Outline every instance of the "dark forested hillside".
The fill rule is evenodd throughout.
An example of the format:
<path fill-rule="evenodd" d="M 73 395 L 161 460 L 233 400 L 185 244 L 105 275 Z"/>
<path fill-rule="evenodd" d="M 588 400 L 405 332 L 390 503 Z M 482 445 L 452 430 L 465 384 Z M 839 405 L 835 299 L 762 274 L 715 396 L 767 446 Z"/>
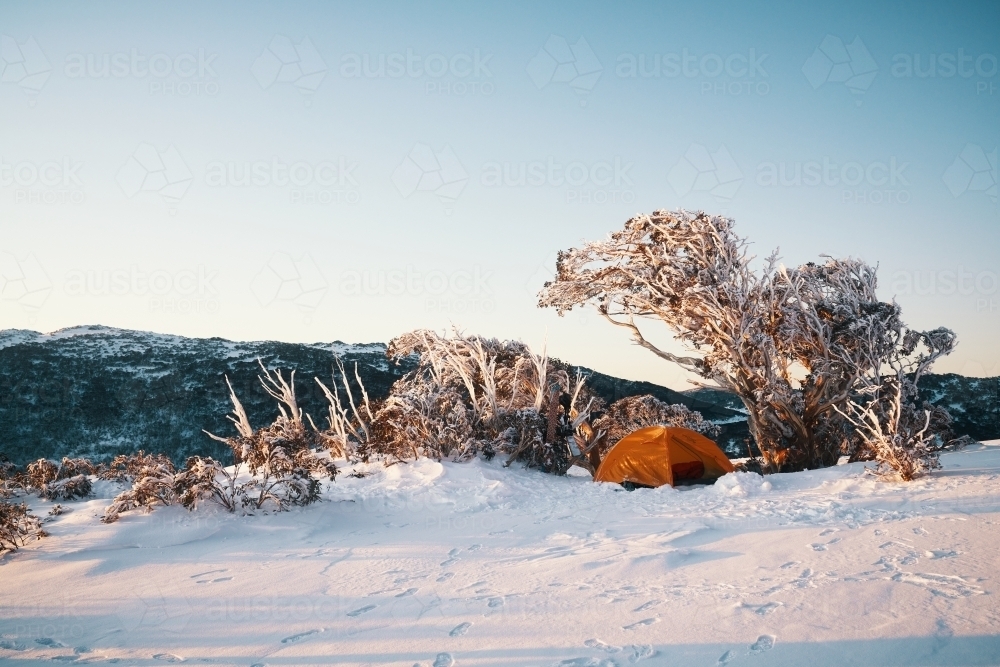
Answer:
<path fill-rule="evenodd" d="M 357 393 L 353 372 L 355 363 L 372 400 L 386 396 L 392 383 L 414 367 L 408 359 L 397 365 L 386 358 L 384 344 L 351 345 L 340 343 L 293 344 L 277 342 L 233 342 L 217 338 L 196 339 L 94 326 L 74 328 L 48 335 L 18 330 L 0 331 L 0 451 L 21 464 L 36 458 L 84 455 L 100 459 L 140 449 L 166 453 L 178 462 L 193 454 L 208 454 L 227 461 L 225 447 L 204 435 L 203 429 L 229 436 L 232 427 L 224 417 L 231 409 L 224 377 L 228 375 L 254 426 L 270 423 L 276 415 L 275 403 L 258 384 L 258 357 L 270 368 L 295 370 L 300 405 L 318 424 L 325 423 L 326 403 L 313 378 L 330 384 L 336 355 L 344 362 Z M 683 403 L 723 427 L 719 442 L 732 455 L 745 455 L 746 421 L 729 395 L 708 390 L 679 392 L 650 383 L 625 380 L 585 369 L 592 389 L 609 403 L 623 397 L 649 393 L 668 403 Z M 997 378 L 985 380 L 952 375 L 929 376 L 921 383 L 927 399 L 947 405 L 956 419 L 956 431 L 981 439 L 1000 437 Z"/>
<path fill-rule="evenodd" d="M 271 342 L 238 343 L 219 339 L 194 339 L 97 327 L 82 327 L 48 336 L 22 331 L 0 331 L 0 450 L 19 463 L 43 456 L 55 459 L 65 455 L 85 455 L 98 458 L 139 449 L 162 452 L 179 461 L 192 454 L 207 454 L 227 460 L 224 446 L 206 437 L 202 429 L 229 436 L 232 428 L 225 416 L 231 409 L 224 377 L 228 375 L 253 424 L 266 425 L 276 417 L 276 405 L 257 382 L 259 357 L 269 368 L 297 369 L 296 384 L 301 406 L 319 423 L 326 413 L 326 403 L 313 378 L 318 377 L 330 385 L 335 355 L 339 355 L 352 376 L 355 362 L 372 398 L 386 395 L 391 384 L 409 368 L 388 363 L 383 345 L 346 345 L 339 343 L 306 345 Z"/>

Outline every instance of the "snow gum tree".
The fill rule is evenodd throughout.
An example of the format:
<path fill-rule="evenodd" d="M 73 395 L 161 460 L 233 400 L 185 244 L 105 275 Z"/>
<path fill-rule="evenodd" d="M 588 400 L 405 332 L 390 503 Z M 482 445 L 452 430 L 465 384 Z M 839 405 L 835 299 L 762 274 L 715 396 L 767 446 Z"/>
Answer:
<path fill-rule="evenodd" d="M 779 264 L 775 251 L 754 271 L 747 240 L 734 233 L 734 220 L 701 212 L 661 211 L 632 218 L 606 239 L 559 252 L 555 277 L 540 291 L 539 307 L 555 307 L 560 315 L 579 306 L 592 305 L 607 321 L 628 331 L 634 342 L 667 361 L 677 363 L 706 381 L 700 384 L 731 391 L 741 399 L 747 411 L 750 432 L 759 449 L 767 472 L 790 471 L 834 465 L 842 453 L 849 454 L 865 444 L 848 416 L 861 414 L 852 404 L 886 364 L 912 353 L 904 342 L 922 334 L 905 329 L 898 304 L 878 300 L 876 269 L 857 259 L 830 259 L 789 269 Z M 690 351 L 691 356 L 676 355 L 650 342 L 640 326 L 657 321 Z M 943 340 L 947 329 L 922 335 Z"/>

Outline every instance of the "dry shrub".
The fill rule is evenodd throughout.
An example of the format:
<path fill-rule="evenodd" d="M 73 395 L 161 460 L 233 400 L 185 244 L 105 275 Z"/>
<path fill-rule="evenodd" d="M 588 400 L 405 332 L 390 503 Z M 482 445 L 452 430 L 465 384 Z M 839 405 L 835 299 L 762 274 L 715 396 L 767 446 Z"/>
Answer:
<path fill-rule="evenodd" d="M 326 441 L 322 434 L 304 425 L 300 419 L 293 419 L 282 415 L 269 427 L 253 431 L 250 435 L 224 439 L 232 449 L 237 463 L 232 474 L 212 459 L 192 457 L 178 477 L 178 489 L 190 486 L 190 491 L 180 493 L 181 503 L 193 509 L 202 500 L 213 500 L 232 512 L 238 506 L 248 509 L 262 509 L 270 502 L 279 511 L 290 505 L 308 505 L 320 499 L 321 484 L 317 476 L 334 480 L 338 472 L 334 462 L 320 453 Z M 242 480 L 237 479 L 245 465 L 250 478 Z M 211 479 L 221 480 L 218 485 L 213 485 Z"/>
<path fill-rule="evenodd" d="M 101 478 L 129 483 L 131 487 L 117 495 L 106 509 L 102 521 L 106 523 L 116 522 L 121 513 L 136 509 L 142 509 L 149 512 L 157 505 L 171 505 L 175 499 L 175 469 L 169 458 L 161 454 L 145 454 L 141 449 L 137 454 L 117 456 Z"/>
<path fill-rule="evenodd" d="M 65 458 L 58 464 L 46 459 L 39 459 L 27 465 L 24 480 L 25 489 L 37 491 L 42 498 L 53 500 L 69 500 L 85 497 L 91 493 L 92 487 L 90 476 L 97 474 L 99 468 L 86 458 Z"/>
<path fill-rule="evenodd" d="M 463 460 L 474 453 L 473 430 L 465 398 L 453 389 L 433 386 L 408 377 L 394 383 L 389 396 L 381 405 L 372 424 L 372 438 L 357 452 L 364 461 L 373 456 L 383 456 L 395 461 L 414 459 L 421 455 L 439 458 L 452 457 Z"/>
<path fill-rule="evenodd" d="M 391 340 L 386 354 L 393 359 L 416 355 L 418 367 L 393 385 L 388 398 L 376 409 L 371 425 L 369 443 L 357 453 L 364 461 L 374 455 L 394 462 L 424 456 L 439 459 L 465 460 L 479 454 L 489 458 L 499 453 L 507 454 L 507 464 L 515 461 L 562 475 L 576 462 L 585 465 L 591 442 L 584 434 L 583 424 L 600 401 L 590 394 L 581 375 L 571 377 L 567 366 L 534 353 L 524 343 L 463 335 L 457 331 L 446 337 L 431 331 L 417 330 Z"/>
<path fill-rule="evenodd" d="M 132 487 L 118 495 L 106 510 L 103 520 L 107 523 L 116 521 L 121 513 L 140 508 L 148 511 L 158 504 L 167 505 L 177 502 L 192 511 L 204 501 L 216 503 L 229 511 L 262 509 L 270 505 L 280 511 L 292 505 L 307 505 L 320 499 L 321 484 L 318 475 L 334 480 L 338 470 L 324 452 L 331 441 L 331 434 L 306 426 L 295 395 L 293 374 L 287 383 L 279 370 L 273 374 L 261 365 L 263 373 L 260 380 L 266 391 L 278 400 L 279 416 L 269 427 L 253 429 L 242 405 L 227 378 L 234 413 L 227 416 L 237 430 L 237 436 L 223 437 L 208 433 L 210 437 L 229 446 L 233 452 L 234 466 L 230 469 L 210 457 L 191 456 L 181 470 L 177 470 L 166 456 L 138 454 L 117 457 L 104 474 L 104 478 L 130 482 Z"/>
<path fill-rule="evenodd" d="M 173 473 L 174 467 L 172 461 L 164 454 L 146 454 L 143 449 L 135 453 L 116 456 L 109 465 L 100 470 L 98 477 L 103 480 L 131 483 L 137 479 L 148 474 L 151 470 L 168 469 Z"/>
<path fill-rule="evenodd" d="M 16 504 L 0 501 L 0 555 L 7 552 L 16 550 L 25 545 L 28 541 L 41 538 L 47 535 L 41 527 L 41 520 L 36 516 L 29 514 L 27 505 L 23 503 Z"/>
<path fill-rule="evenodd" d="M 26 482 L 29 487 L 35 489 L 40 489 L 50 482 L 55 481 L 59 469 L 58 465 L 51 461 L 46 459 L 39 459 L 26 465 Z"/>
<path fill-rule="evenodd" d="M 330 388 L 317 378 L 313 378 L 328 400 L 328 418 L 329 428 L 324 431 L 319 430 L 306 414 L 313 429 L 325 442 L 325 447 L 333 458 L 349 458 L 359 451 L 366 451 L 373 436 L 371 428 L 374 418 L 374 411 L 379 408 L 370 401 L 355 362 L 354 374 L 360 393 L 360 401 L 356 402 L 343 365 L 339 358 L 335 358 L 336 365 L 339 370 L 346 403 L 342 401 L 335 373 Z"/>
<path fill-rule="evenodd" d="M 188 459 L 184 469 L 177 474 L 173 490 L 178 501 L 187 509 L 193 510 L 204 501 L 214 502 L 230 512 L 235 512 L 241 505 L 235 475 L 211 457 L 192 456 Z"/>
<path fill-rule="evenodd" d="M 917 385 L 920 378 L 937 358 L 951 351 L 955 344 L 955 334 L 945 328 L 928 332 L 908 332 L 894 347 L 894 352 L 885 364 L 889 372 L 881 368 L 861 377 L 857 394 L 852 397 L 844 411 L 837 410 L 856 430 L 856 435 L 861 441 L 855 459 L 876 461 L 877 465 L 872 471 L 881 478 L 910 481 L 941 467 L 939 456 L 942 451 L 961 448 L 973 441 L 967 436 L 956 438 L 951 429 L 951 416 L 943 407 L 920 403 Z"/>
<path fill-rule="evenodd" d="M 88 496 L 92 490 L 92 483 L 88 476 L 83 474 L 80 474 L 75 476 L 56 480 L 45 485 L 39 490 L 39 496 L 48 500 L 71 500 Z"/>
<path fill-rule="evenodd" d="M 233 512 L 237 506 L 247 509 L 261 509 L 270 503 L 278 512 L 291 505 L 307 505 L 320 499 L 321 484 L 317 476 L 324 476 L 333 482 L 338 472 L 336 465 L 326 455 L 325 451 L 331 441 L 331 433 L 319 431 L 298 406 L 294 386 L 294 370 L 288 382 L 278 370 L 273 375 L 261 364 L 262 374 L 260 381 L 266 391 L 278 402 L 279 416 L 271 426 L 257 430 L 252 428 L 242 405 L 229 384 L 234 411 L 229 417 L 238 431 L 238 436 L 224 438 L 208 433 L 210 437 L 226 444 L 232 449 L 235 463 L 232 473 L 210 458 L 192 457 L 179 476 L 175 486 L 182 503 L 192 509 L 202 500 L 214 501 Z M 244 467 L 250 478 L 241 479 Z M 303 416 L 311 425 L 306 427 Z"/>

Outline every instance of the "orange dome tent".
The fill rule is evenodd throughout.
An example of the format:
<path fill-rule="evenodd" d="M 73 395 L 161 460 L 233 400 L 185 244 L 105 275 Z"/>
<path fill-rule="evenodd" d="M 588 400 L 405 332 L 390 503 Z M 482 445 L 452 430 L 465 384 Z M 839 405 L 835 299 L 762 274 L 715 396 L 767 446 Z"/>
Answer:
<path fill-rule="evenodd" d="M 674 485 L 685 480 L 712 480 L 735 470 L 728 458 L 716 444 L 706 437 L 692 430 L 676 427 L 653 426 L 637 430 L 623 438 L 609 450 L 594 476 L 594 480 L 600 482 L 630 483 L 643 486 L 658 487 L 667 484 Z"/>

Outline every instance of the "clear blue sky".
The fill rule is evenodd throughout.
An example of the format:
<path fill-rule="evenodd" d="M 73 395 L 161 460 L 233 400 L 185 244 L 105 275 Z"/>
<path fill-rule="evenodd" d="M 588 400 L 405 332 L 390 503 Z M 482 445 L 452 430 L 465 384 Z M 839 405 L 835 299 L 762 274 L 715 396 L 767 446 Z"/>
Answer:
<path fill-rule="evenodd" d="M 997 4 L 829 3 L 825 8 L 791 3 L 477 3 L 122 3 L 0 2 L 0 290 L 0 328 L 54 329 L 88 322 L 196 336 L 299 341 L 383 341 L 411 328 L 457 325 L 471 332 L 547 344 L 551 354 L 611 373 L 683 387 L 684 375 L 630 344 L 622 332 L 588 314 L 563 317 L 535 308 L 535 293 L 552 270 L 557 250 L 606 234 L 638 212 L 681 207 L 731 215 L 762 257 L 779 245 L 787 265 L 813 260 L 822 254 L 858 256 L 879 265 L 883 296 L 897 298 L 912 326 L 951 326 L 960 334 L 960 349 L 937 369 L 1000 375 L 996 336 L 1000 328 L 1000 208 L 997 203 L 997 147 L 1000 142 L 1000 9 Z"/>

